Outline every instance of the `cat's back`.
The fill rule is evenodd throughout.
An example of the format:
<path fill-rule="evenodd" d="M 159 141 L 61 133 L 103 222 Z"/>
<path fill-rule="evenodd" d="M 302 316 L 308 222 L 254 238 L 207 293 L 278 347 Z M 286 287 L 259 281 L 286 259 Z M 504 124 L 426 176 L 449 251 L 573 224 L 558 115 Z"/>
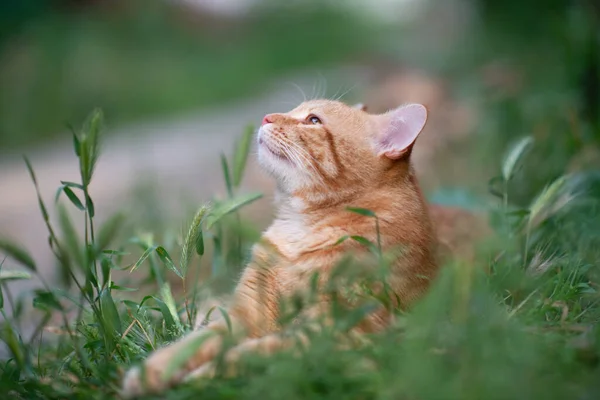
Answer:
<path fill-rule="evenodd" d="M 476 254 L 476 244 L 493 233 L 484 214 L 478 213 L 459 207 L 446 206 L 435 204 L 430 204 L 429 209 L 430 218 L 440 247 L 442 259 L 455 258 L 466 261 L 474 261 Z"/>

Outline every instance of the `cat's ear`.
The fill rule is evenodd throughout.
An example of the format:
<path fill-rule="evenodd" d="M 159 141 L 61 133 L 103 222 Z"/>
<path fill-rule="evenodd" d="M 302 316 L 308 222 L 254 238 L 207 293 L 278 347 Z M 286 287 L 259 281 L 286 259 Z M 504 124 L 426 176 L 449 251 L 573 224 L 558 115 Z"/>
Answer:
<path fill-rule="evenodd" d="M 358 103 L 354 105 L 353 108 L 363 111 L 367 112 L 367 106 L 365 104 L 361 103 Z"/>
<path fill-rule="evenodd" d="M 378 155 L 382 155 L 394 160 L 402 157 L 415 141 L 420 133 L 423 129 L 427 120 L 427 111 L 426 107 L 420 104 L 408 104 L 383 114 L 374 117 L 377 123 L 376 150 Z"/>

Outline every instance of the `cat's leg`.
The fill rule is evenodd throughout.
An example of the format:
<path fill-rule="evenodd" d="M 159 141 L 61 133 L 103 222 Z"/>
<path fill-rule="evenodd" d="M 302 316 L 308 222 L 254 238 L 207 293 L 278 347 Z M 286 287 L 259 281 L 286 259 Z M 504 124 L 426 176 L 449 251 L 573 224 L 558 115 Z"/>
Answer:
<path fill-rule="evenodd" d="M 283 332 L 273 333 L 259 338 L 249 339 L 228 350 L 223 359 L 222 372 L 229 376 L 236 374 L 239 361 L 244 354 L 251 353 L 268 356 L 277 352 L 308 346 L 311 341 L 304 331 L 288 330 Z M 391 315 L 383 306 L 371 313 L 347 332 L 338 332 L 336 342 L 340 349 L 347 349 L 366 344 L 369 340 L 365 333 L 379 331 L 389 324 Z M 328 312 L 330 305 L 328 301 L 323 301 L 318 304 L 309 308 L 303 312 L 304 321 L 302 326 L 314 334 L 318 334 L 322 329 L 333 325 L 333 320 Z M 202 365 L 185 376 L 184 381 L 189 382 L 200 379 L 210 379 L 214 377 L 217 371 L 217 365 L 215 361 L 210 361 Z M 367 359 L 364 364 L 369 364 Z"/>
<path fill-rule="evenodd" d="M 180 381 L 188 372 L 197 368 L 217 355 L 221 349 L 224 331 L 228 329 L 223 321 L 218 321 L 202 329 L 194 331 L 177 342 L 156 351 L 146 359 L 141 367 L 135 367 L 129 370 L 125 376 L 123 382 L 122 395 L 127 398 L 138 396 L 147 393 L 157 393 Z M 186 355 L 190 355 L 183 365 L 169 377 L 164 376 L 173 360 Z"/>
<path fill-rule="evenodd" d="M 237 365 L 240 359 L 244 354 L 251 353 L 259 354 L 263 356 L 268 356 L 280 351 L 292 349 L 298 346 L 304 345 L 308 345 L 309 341 L 305 334 L 299 332 L 293 335 L 289 334 L 272 334 L 259 338 L 247 340 L 232 348 L 226 353 L 223 361 L 226 375 L 230 376 L 236 374 L 237 370 Z M 211 361 L 202 365 L 185 376 L 184 381 L 187 382 L 199 379 L 210 379 L 216 374 L 217 365 L 215 361 Z"/>

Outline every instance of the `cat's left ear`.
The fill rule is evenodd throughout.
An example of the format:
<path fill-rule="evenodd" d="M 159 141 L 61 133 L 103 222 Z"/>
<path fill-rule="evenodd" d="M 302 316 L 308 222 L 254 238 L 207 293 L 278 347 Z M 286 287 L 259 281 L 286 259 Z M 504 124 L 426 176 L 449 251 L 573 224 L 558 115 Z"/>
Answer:
<path fill-rule="evenodd" d="M 394 160 L 402 157 L 415 141 L 427 122 L 427 111 L 426 107 L 420 104 L 405 105 L 381 115 L 375 116 L 378 130 L 375 143 L 377 154 L 382 155 Z"/>

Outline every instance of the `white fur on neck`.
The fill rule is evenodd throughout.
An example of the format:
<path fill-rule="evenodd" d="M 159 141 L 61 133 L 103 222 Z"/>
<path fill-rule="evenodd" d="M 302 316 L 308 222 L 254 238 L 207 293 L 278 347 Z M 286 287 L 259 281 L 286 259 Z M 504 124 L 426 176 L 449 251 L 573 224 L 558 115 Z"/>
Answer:
<path fill-rule="evenodd" d="M 279 208 L 277 217 L 264 234 L 264 237 L 271 242 L 276 244 L 280 252 L 287 258 L 292 260 L 306 252 L 313 251 L 326 246 L 334 244 L 339 238 L 345 234 L 332 227 L 326 226 L 321 227 L 312 225 L 308 223 L 308 217 L 305 213 L 306 209 L 306 205 L 302 199 L 298 197 L 288 197 L 280 193 L 275 197 L 279 198 Z"/>

